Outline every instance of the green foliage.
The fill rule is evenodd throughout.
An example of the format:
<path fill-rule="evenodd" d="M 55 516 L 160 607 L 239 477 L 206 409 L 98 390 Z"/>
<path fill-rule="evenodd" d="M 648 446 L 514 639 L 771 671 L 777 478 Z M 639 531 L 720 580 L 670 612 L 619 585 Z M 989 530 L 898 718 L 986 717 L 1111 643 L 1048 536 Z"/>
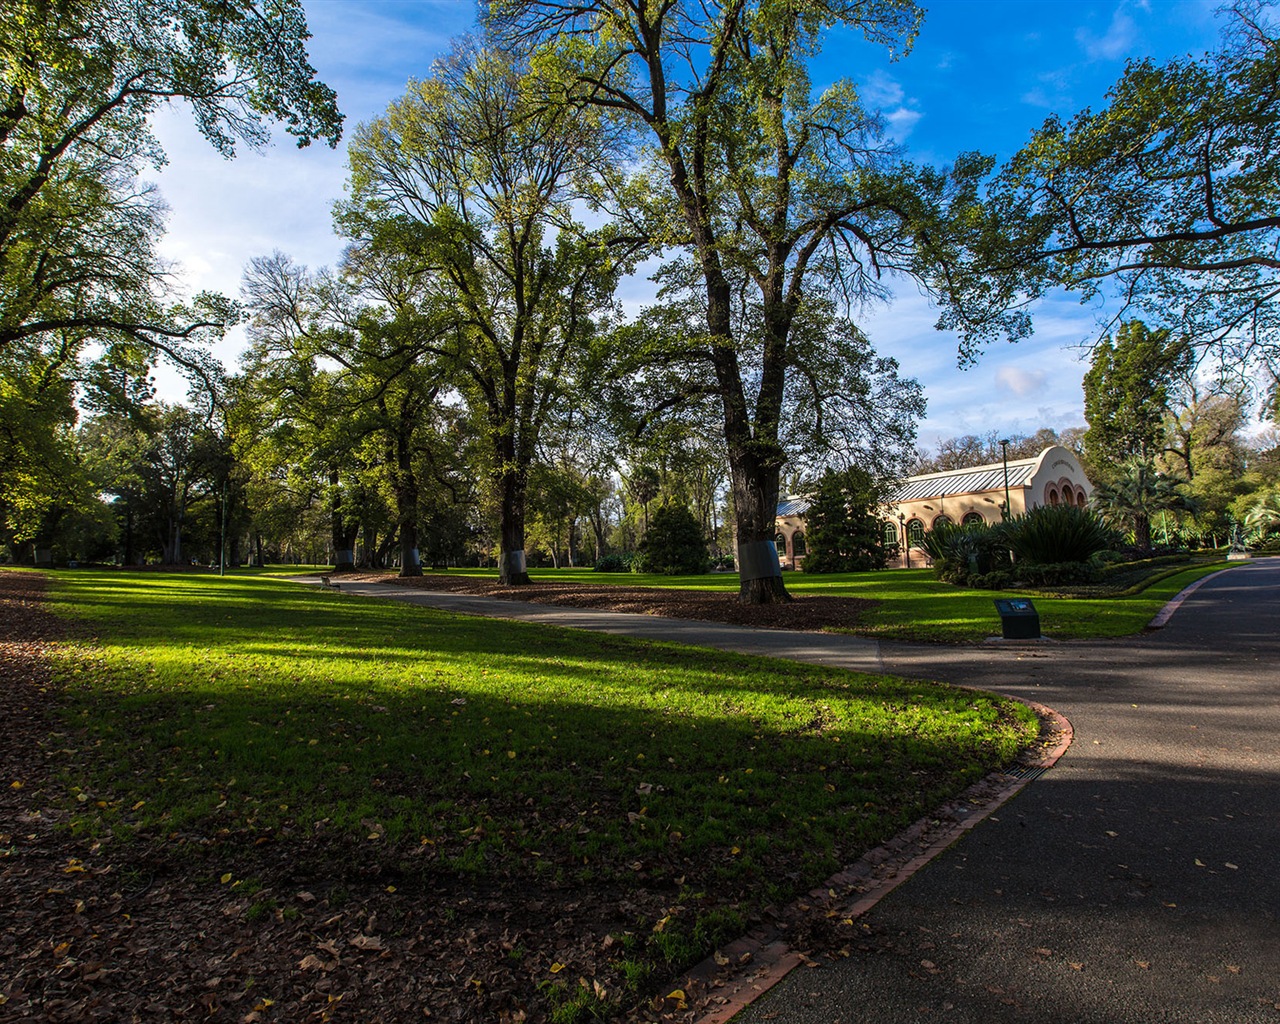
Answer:
<path fill-rule="evenodd" d="M 1137 548 L 1148 552 L 1152 546 L 1152 516 L 1161 511 L 1195 511 L 1194 503 L 1184 493 L 1182 482 L 1159 473 L 1151 462 L 1135 459 L 1122 464 L 1114 478 L 1099 483 L 1091 497 L 1091 506 L 1096 509 L 1103 522 L 1114 528 L 1129 531 Z"/>
<path fill-rule="evenodd" d="M 666 504 L 653 513 L 649 527 L 632 560 L 632 571 L 676 575 L 701 574 L 709 571 L 710 561 L 706 539 L 698 520 L 685 505 Z"/>
<path fill-rule="evenodd" d="M 1115 543 L 1116 537 L 1091 510 L 1063 504 L 1039 506 L 1003 524 L 1001 529 L 1002 541 L 1017 556 L 1020 574 L 1024 563 L 1047 566 L 1065 563 L 1084 564 L 1096 553 L 1106 550 Z"/>
<path fill-rule="evenodd" d="M 605 555 L 597 561 L 593 571 L 605 573 L 616 573 L 631 572 L 633 568 L 633 557 L 631 553 L 615 553 Z"/>
<path fill-rule="evenodd" d="M 959 524 L 943 521 L 925 534 L 924 547 L 932 560 L 934 572 L 940 580 L 972 586 L 997 587 L 1007 584 L 1011 566 L 1002 526 L 976 523 Z"/>
<path fill-rule="evenodd" d="M 820 481 L 805 518 L 807 552 L 801 567 L 805 573 L 852 572 L 884 568 L 887 554 L 885 549 L 883 523 L 878 514 L 880 490 L 874 478 L 862 468 L 851 467 L 843 471 L 827 470 Z"/>
<path fill-rule="evenodd" d="M 1106 338 L 1095 348 L 1090 368 L 1084 378 L 1084 405 L 1088 428 L 1083 438 L 1087 456 L 1094 467 L 1109 467 L 1130 459 L 1152 460 L 1162 448 L 1173 380 L 1191 370 L 1194 352 L 1185 341 L 1171 338 L 1168 330 L 1150 330 L 1139 320 L 1122 324 L 1114 340 Z"/>
<path fill-rule="evenodd" d="M 1280 325 L 1275 301 L 1277 227 L 1274 198 L 1280 186 L 1280 91 L 1273 87 L 1280 69 L 1280 48 L 1269 2 L 1243 2 L 1226 7 L 1222 47 L 1202 57 L 1180 56 L 1160 66 L 1149 60 L 1132 60 L 1099 109 L 1084 109 L 1067 123 L 1052 116 L 1002 169 L 990 191 L 991 218 L 980 223 L 982 233 L 1011 232 L 1017 240 L 1004 257 L 999 281 L 991 286 L 1034 294 L 1059 286 L 1077 291 L 1083 302 L 1118 293 L 1123 299 L 1116 318 L 1144 317 L 1168 325 L 1204 353 L 1216 353 L 1228 372 L 1259 368 L 1262 385 L 1275 384 Z"/>
<path fill-rule="evenodd" d="M 172 270 L 157 249 L 166 211 L 156 189 L 138 176 L 163 164 L 165 156 L 147 123 L 161 105 L 174 100 L 190 105 L 197 127 L 221 153 L 232 156 L 237 141 L 263 146 L 270 138 L 269 120 L 279 120 L 301 145 L 320 137 L 336 145 L 342 120 L 332 91 L 317 81 L 305 54 L 306 24 L 299 0 L 262 5 L 246 0 L 112 0 L 6 0 L 0 20 L 0 353 L 0 432 L 17 451 L 0 456 L 0 534 L 51 533 L 61 519 L 85 514 L 86 487 L 69 487 L 68 433 L 76 420 L 70 409 L 76 387 L 83 382 L 86 409 L 119 414 L 149 398 L 148 370 L 161 355 L 206 387 L 221 374 L 207 347 L 237 317 L 235 307 L 223 296 L 201 293 L 185 304 L 175 300 Z M 50 467 L 46 479 L 14 465 L 34 458 Z"/>

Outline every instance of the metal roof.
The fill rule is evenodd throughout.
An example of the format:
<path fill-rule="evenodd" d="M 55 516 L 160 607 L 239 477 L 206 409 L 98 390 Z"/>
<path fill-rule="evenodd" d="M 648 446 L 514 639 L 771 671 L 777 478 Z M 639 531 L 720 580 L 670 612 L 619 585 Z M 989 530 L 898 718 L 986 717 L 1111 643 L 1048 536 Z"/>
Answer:
<path fill-rule="evenodd" d="M 929 474 L 907 478 L 888 497 L 889 503 L 896 503 L 962 494 L 968 494 L 1004 489 L 1004 463 L 988 465 L 941 473 Z M 1033 477 L 1039 460 L 1039 456 L 1027 459 L 1013 460 L 1008 463 L 1008 481 L 1010 488 L 1026 486 Z"/>
<path fill-rule="evenodd" d="M 809 497 L 799 496 L 791 496 L 779 502 L 776 513 L 777 517 L 804 516 L 809 510 L 811 506 L 811 501 Z"/>
<path fill-rule="evenodd" d="M 1005 463 L 987 465 L 946 472 L 920 475 L 907 478 L 884 499 L 890 504 L 990 491 L 1003 491 L 1005 484 Z M 1008 461 L 1008 484 L 1011 489 L 1028 485 L 1035 473 L 1041 456 Z M 790 496 L 778 502 L 777 517 L 803 517 L 811 508 L 811 498 L 806 496 Z"/>

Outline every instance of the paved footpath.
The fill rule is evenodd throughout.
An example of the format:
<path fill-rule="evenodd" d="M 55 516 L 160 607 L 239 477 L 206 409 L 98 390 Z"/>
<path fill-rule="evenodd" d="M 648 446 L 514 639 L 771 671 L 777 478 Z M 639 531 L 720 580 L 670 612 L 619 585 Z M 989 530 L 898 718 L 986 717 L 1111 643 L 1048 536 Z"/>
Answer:
<path fill-rule="evenodd" d="M 1076 741 L 1057 765 L 861 918 L 863 936 L 846 960 L 794 972 L 735 1019 L 742 1024 L 905 1024 L 940 1021 L 968 1024 L 1227 1024 L 1280 1023 L 1280 559 L 1236 567 L 1199 587 L 1159 633 L 1116 641 L 1004 644 L 973 648 L 922 647 L 513 603 L 378 585 L 342 584 L 342 591 L 446 608 L 979 686 L 1047 704 L 1072 721 Z"/>

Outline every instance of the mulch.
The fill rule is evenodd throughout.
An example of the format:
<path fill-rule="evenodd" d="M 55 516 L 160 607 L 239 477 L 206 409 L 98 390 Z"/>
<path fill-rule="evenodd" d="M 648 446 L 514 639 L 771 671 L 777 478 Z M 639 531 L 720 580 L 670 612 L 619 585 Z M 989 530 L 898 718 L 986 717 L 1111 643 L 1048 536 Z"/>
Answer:
<path fill-rule="evenodd" d="M 119 835 L 72 826 L 75 808 L 112 799 L 111 765 L 101 765 L 71 711 L 76 658 L 92 656 L 92 642 L 62 658 L 64 679 L 51 671 L 59 646 L 76 640 L 69 625 L 48 611 L 41 574 L 5 570 L 0 573 L 0 939 L 0 1021 L 214 1022 L 425 1021 L 542 1022 L 553 1018 L 553 986 L 571 994 L 582 986 L 617 1004 L 627 1020 L 690 1020 L 696 1008 L 662 998 L 661 978 L 649 978 L 646 1000 L 625 992 L 616 938 L 628 932 L 646 934 L 666 915 L 685 913 L 670 885 L 559 885 L 523 877 L 459 877 L 427 846 L 404 847 L 326 834 L 308 822 L 271 832 L 222 829 L 210 834 Z M 608 588 L 614 607 L 649 608 L 652 594 Z M 805 607 L 813 598 L 794 603 L 804 612 L 776 618 L 774 625 L 829 622 Z M 553 587 L 519 591 L 519 599 L 546 598 Z M 679 598 L 680 613 L 688 615 L 703 598 Z M 732 600 L 717 603 L 723 615 L 733 615 Z"/>
<path fill-rule="evenodd" d="M 382 582 L 404 586 L 508 600 L 698 620 L 762 628 L 815 631 L 856 626 L 861 615 L 878 602 L 857 598 L 798 595 L 788 602 L 765 605 L 749 605 L 738 602 L 736 593 L 650 588 L 616 584 L 552 583 L 535 578 L 528 584 L 517 587 L 503 586 L 492 580 L 433 572 L 416 577 L 400 577 L 390 573 L 347 573 L 333 578 L 358 582 Z"/>

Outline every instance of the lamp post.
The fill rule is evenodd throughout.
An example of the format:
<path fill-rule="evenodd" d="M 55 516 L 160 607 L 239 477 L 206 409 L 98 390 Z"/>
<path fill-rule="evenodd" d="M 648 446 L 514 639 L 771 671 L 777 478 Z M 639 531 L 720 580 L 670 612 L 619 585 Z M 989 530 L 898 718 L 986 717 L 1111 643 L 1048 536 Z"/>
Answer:
<path fill-rule="evenodd" d="M 1010 506 L 1010 500 L 1007 452 L 1008 446 L 1010 442 L 1008 438 L 999 440 L 1002 450 L 1002 457 L 1004 481 L 1005 500 L 1002 512 L 1002 519 L 1007 520 L 1010 516 L 1011 511 Z"/>
<path fill-rule="evenodd" d="M 900 512 L 897 518 L 899 519 L 903 540 L 903 548 L 905 560 L 905 568 L 910 569 L 910 548 L 906 525 L 906 519 L 905 514 Z"/>

